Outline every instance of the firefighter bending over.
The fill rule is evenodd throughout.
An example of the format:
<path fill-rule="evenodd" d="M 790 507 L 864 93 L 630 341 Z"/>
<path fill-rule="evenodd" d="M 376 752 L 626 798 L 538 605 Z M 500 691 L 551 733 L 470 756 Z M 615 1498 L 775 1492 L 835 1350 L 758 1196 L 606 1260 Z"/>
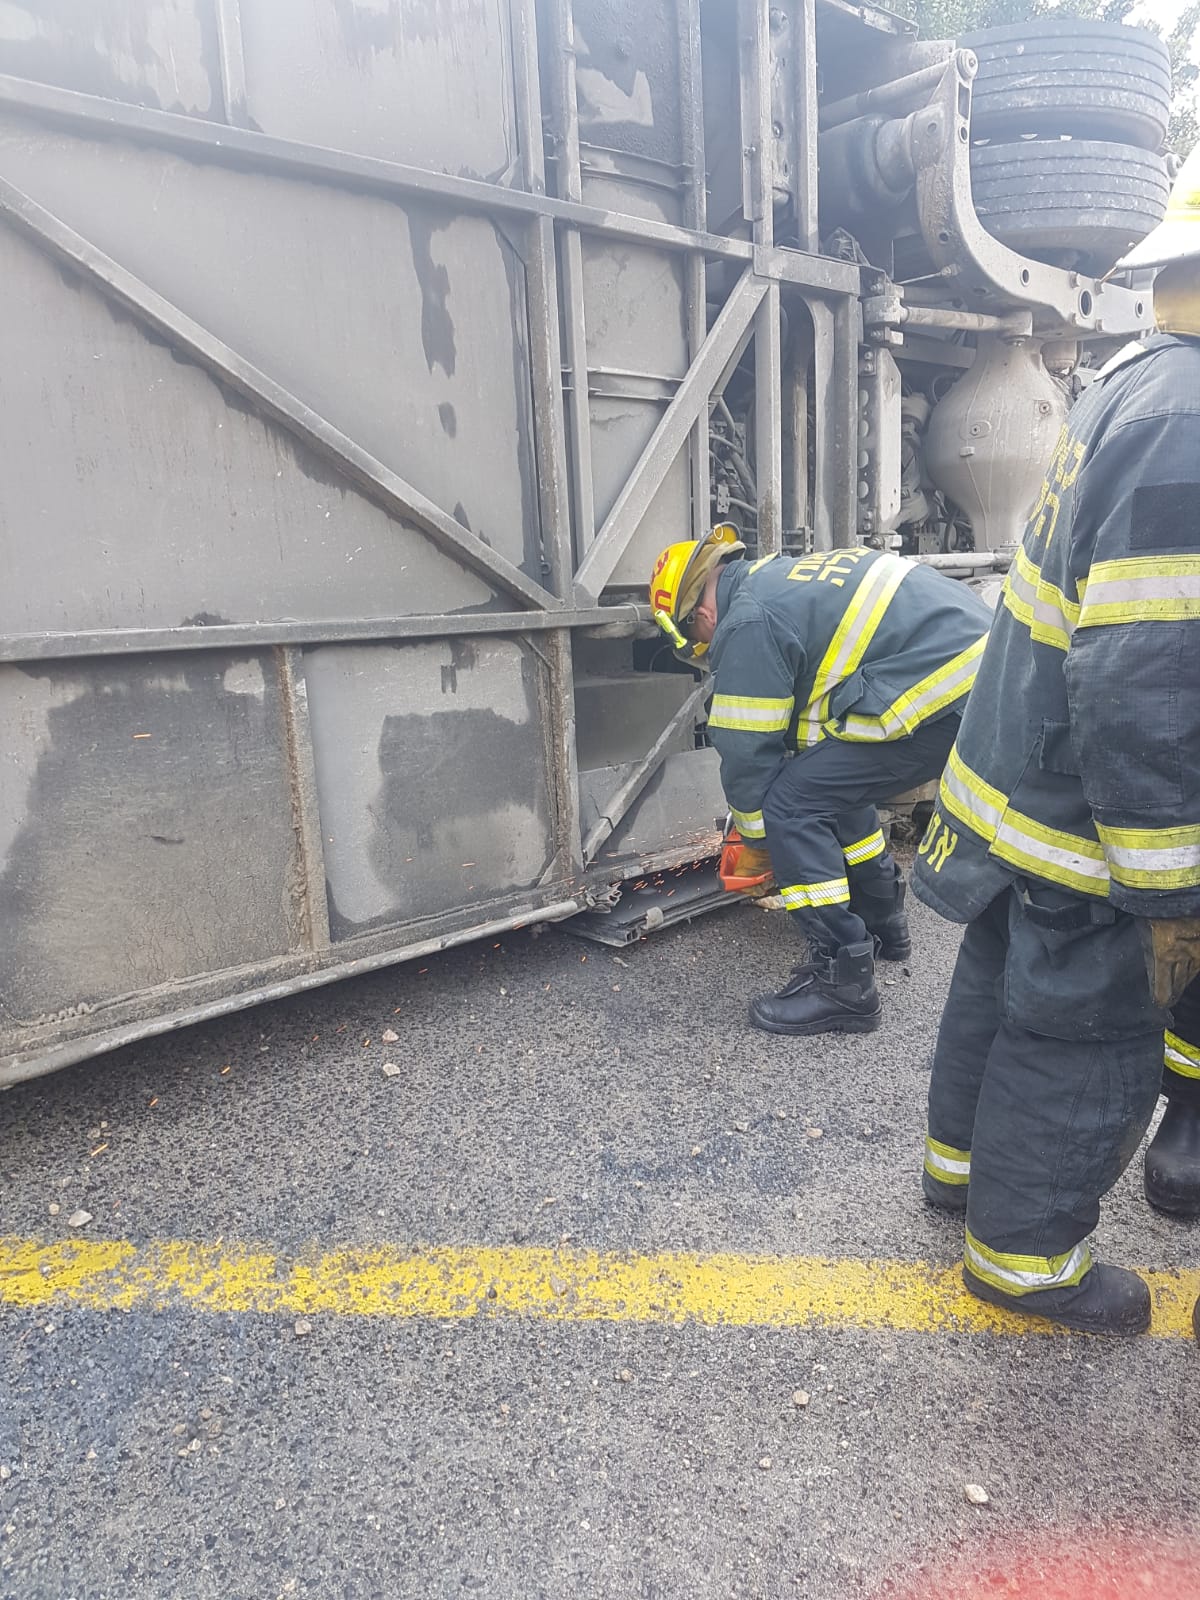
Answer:
<path fill-rule="evenodd" d="M 1154 1111 L 1166 1058 L 1170 1106 L 1146 1167 L 1150 1196 L 1181 1211 L 1200 1205 L 1200 1005 L 1189 983 L 1200 968 L 1200 474 L 1200 150 L 1179 174 L 1165 221 L 1124 263 L 1164 268 L 1154 288 L 1158 334 L 1116 357 L 1074 408 L 1018 552 L 916 867 L 916 892 L 943 915 L 967 925 L 939 1033 L 931 1083 L 924 1183 L 930 1201 L 965 1213 L 964 1281 L 982 1299 L 1092 1332 L 1133 1335 L 1150 1325 L 1150 1290 L 1134 1272 L 1096 1262 L 1087 1244 L 1104 1196 L 1129 1164 Z"/>
<path fill-rule="evenodd" d="M 902 878 L 881 833 L 875 805 L 940 775 L 982 652 L 991 613 L 970 590 L 935 571 L 865 547 L 795 558 L 778 555 L 748 563 L 734 529 L 723 524 L 702 541 L 676 543 L 661 554 L 649 586 L 656 620 L 685 660 L 705 658 L 715 678 L 708 733 L 721 758 L 722 783 L 737 829 L 750 845 L 740 864 L 747 876 L 770 868 L 791 916 L 808 942 L 808 955 L 778 994 L 758 997 L 749 1006 L 752 1025 L 775 1033 L 870 1032 L 879 1026 L 882 1007 L 874 979 L 875 958 L 902 959 L 911 951 Z"/>

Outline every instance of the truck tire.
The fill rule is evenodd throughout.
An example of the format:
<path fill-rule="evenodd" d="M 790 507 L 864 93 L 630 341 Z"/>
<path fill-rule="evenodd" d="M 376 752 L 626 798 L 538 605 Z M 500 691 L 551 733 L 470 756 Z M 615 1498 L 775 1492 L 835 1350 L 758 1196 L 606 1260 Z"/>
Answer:
<path fill-rule="evenodd" d="M 1095 273 L 1106 273 L 1132 244 L 1145 237 L 1161 219 L 1166 209 L 1169 186 L 1165 158 L 1127 145 L 1082 141 L 1029 141 L 1004 145 L 974 147 L 971 152 L 972 189 L 975 208 L 986 229 L 997 239 L 1023 255 Z"/>
<path fill-rule="evenodd" d="M 1165 42 L 1150 30 L 1118 24 L 1063 18 L 985 28 L 963 36 L 958 42 L 976 52 L 980 64 L 973 91 L 972 138 L 1011 140 L 1027 135 L 1117 140 L 1154 152 L 1162 147 L 1168 124 L 1171 83 L 1170 60 Z"/>

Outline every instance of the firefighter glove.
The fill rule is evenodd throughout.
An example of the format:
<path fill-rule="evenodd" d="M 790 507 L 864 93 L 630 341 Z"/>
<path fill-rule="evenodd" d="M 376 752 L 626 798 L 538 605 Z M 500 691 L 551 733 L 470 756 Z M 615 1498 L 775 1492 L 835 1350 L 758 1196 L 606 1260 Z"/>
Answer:
<path fill-rule="evenodd" d="M 758 877 L 766 873 L 767 877 L 764 882 L 739 891 L 747 898 L 756 899 L 765 897 L 773 892 L 773 871 L 768 851 L 764 846 L 744 843 L 736 864 L 739 875 L 745 877 Z"/>
<path fill-rule="evenodd" d="M 1153 999 L 1157 1005 L 1168 1009 L 1179 1000 L 1190 983 L 1200 972 L 1200 918 L 1140 920 L 1140 926 Z"/>

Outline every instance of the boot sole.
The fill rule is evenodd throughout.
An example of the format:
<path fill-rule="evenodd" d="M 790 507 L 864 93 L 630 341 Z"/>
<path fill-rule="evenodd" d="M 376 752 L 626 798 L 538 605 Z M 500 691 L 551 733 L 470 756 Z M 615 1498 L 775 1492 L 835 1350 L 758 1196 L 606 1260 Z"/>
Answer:
<path fill-rule="evenodd" d="M 749 1019 L 752 1026 L 759 1030 L 779 1035 L 802 1036 L 812 1036 L 825 1033 L 867 1033 L 875 1031 L 882 1021 L 882 1009 L 869 1017 L 847 1016 L 843 1018 L 832 1018 L 819 1022 L 796 1024 L 779 1023 L 758 1019 L 752 1013 Z"/>
<path fill-rule="evenodd" d="M 1184 1199 L 1154 1185 L 1148 1177 L 1144 1177 L 1144 1190 L 1147 1201 L 1155 1210 L 1171 1216 L 1194 1219 L 1200 1216 L 1200 1194 Z"/>
<path fill-rule="evenodd" d="M 1000 1308 L 1028 1317 L 1035 1317 L 1072 1330 L 1100 1336 L 1121 1337 L 1133 1337 L 1147 1332 L 1151 1324 L 1150 1309 L 1126 1317 L 1123 1322 L 1103 1322 L 1066 1312 L 1061 1315 L 1052 1315 L 1031 1305 L 1023 1305 L 1020 1298 L 1008 1296 L 979 1279 L 964 1268 L 962 1274 L 964 1285 L 973 1296 Z"/>

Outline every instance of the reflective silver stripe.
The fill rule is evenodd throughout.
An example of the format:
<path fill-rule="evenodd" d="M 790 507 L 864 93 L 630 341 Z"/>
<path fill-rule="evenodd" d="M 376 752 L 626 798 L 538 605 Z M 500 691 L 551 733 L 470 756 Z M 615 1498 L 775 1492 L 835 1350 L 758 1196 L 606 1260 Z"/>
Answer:
<path fill-rule="evenodd" d="M 961 1185 L 969 1180 L 971 1161 L 970 1152 L 958 1150 L 926 1135 L 925 1168 L 935 1177 L 950 1184 Z"/>
<path fill-rule="evenodd" d="M 846 862 L 850 865 L 858 865 L 875 858 L 886 850 L 886 843 L 882 830 L 877 830 L 862 840 L 842 848 Z"/>
<path fill-rule="evenodd" d="M 1019 825 L 1011 814 L 1007 813 L 996 831 L 994 847 L 1009 846 L 1009 854 L 1016 853 L 1058 870 L 1052 875 L 1055 881 L 1063 881 L 1063 875 L 1082 878 L 1099 887 L 1108 883 L 1110 874 L 1104 858 L 1097 859 L 1085 853 L 1082 848 L 1090 841 L 1080 840 L 1080 849 L 1058 846 L 1038 837 Z M 1003 856 L 1006 852 L 998 847 L 997 852 Z"/>
<path fill-rule="evenodd" d="M 887 741 L 912 733 L 924 720 L 967 694 L 974 684 L 987 636 L 983 635 L 971 646 L 901 696 L 877 718 L 864 717 L 851 713 L 844 718 L 842 727 L 830 729 L 838 737 L 852 741 Z"/>
<path fill-rule="evenodd" d="M 975 1239 L 968 1229 L 965 1240 L 964 1261 L 974 1275 L 1007 1293 L 1017 1295 L 1077 1284 L 1091 1267 L 1090 1248 L 1085 1240 L 1063 1255 L 1051 1258 L 1045 1258 L 994 1251 Z"/>
<path fill-rule="evenodd" d="M 1079 604 L 1071 601 L 1054 585 L 1044 578 L 1023 550 L 1019 550 L 1006 582 L 1003 597 L 1006 608 L 1029 630 L 1035 641 L 1048 644 L 1065 651 L 1068 647 L 1080 610 Z"/>
<path fill-rule="evenodd" d="M 1083 598 L 1079 626 L 1084 627 L 1125 622 L 1186 620 L 1200 616 L 1200 571 L 1195 570 L 1195 558 L 1132 558 L 1125 561 L 1100 564 L 1089 576 Z M 1191 570 L 1178 570 L 1182 561 L 1191 562 Z M 1138 567 L 1152 569 L 1139 576 Z"/>
<path fill-rule="evenodd" d="M 1106 853 L 1111 864 L 1124 867 L 1163 872 L 1179 868 L 1192 868 L 1200 866 L 1200 844 L 1161 848 L 1119 846 L 1109 843 L 1107 832 L 1103 827 L 1098 827 L 1101 837 L 1106 846 Z"/>
<path fill-rule="evenodd" d="M 943 772 L 941 787 L 954 803 L 948 807 L 960 820 L 967 821 L 986 839 L 993 839 L 1003 815 L 1003 808 L 982 797 L 969 788 L 954 767 L 954 753 L 952 752 L 950 763 Z"/>
<path fill-rule="evenodd" d="M 784 732 L 790 721 L 794 703 L 792 698 L 743 697 L 718 693 L 714 695 L 709 716 L 709 727 L 739 731 L 762 732 Z"/>
<path fill-rule="evenodd" d="M 1191 1044 L 1169 1030 L 1164 1037 L 1164 1061 L 1167 1068 L 1183 1077 L 1200 1080 L 1200 1047 Z"/>
<path fill-rule="evenodd" d="M 850 601 L 815 676 L 809 704 L 801 714 L 797 744 L 812 745 L 820 741 L 825 710 L 822 703 L 826 695 L 856 669 L 883 619 L 894 593 L 913 568 L 896 556 L 883 553 L 869 568 Z"/>
<path fill-rule="evenodd" d="M 946 810 L 980 834 L 1001 859 L 1084 893 L 1107 894 L 1110 872 L 1100 843 L 1050 827 L 1008 807 L 1002 794 L 972 772 L 953 749 L 942 779 L 941 796 Z"/>
<path fill-rule="evenodd" d="M 736 827 L 743 839 L 765 838 L 765 825 L 762 810 L 753 812 L 741 812 L 731 807 L 731 816 Z"/>
<path fill-rule="evenodd" d="M 845 903 L 849 903 L 850 893 L 848 879 L 842 878 L 818 883 L 783 887 L 779 892 L 787 909 L 795 909 Z"/>
<path fill-rule="evenodd" d="M 1152 889 L 1188 888 L 1200 883 L 1200 827 L 1190 826 L 1159 829 L 1116 829 L 1096 824 L 1113 877 L 1129 887 Z"/>

